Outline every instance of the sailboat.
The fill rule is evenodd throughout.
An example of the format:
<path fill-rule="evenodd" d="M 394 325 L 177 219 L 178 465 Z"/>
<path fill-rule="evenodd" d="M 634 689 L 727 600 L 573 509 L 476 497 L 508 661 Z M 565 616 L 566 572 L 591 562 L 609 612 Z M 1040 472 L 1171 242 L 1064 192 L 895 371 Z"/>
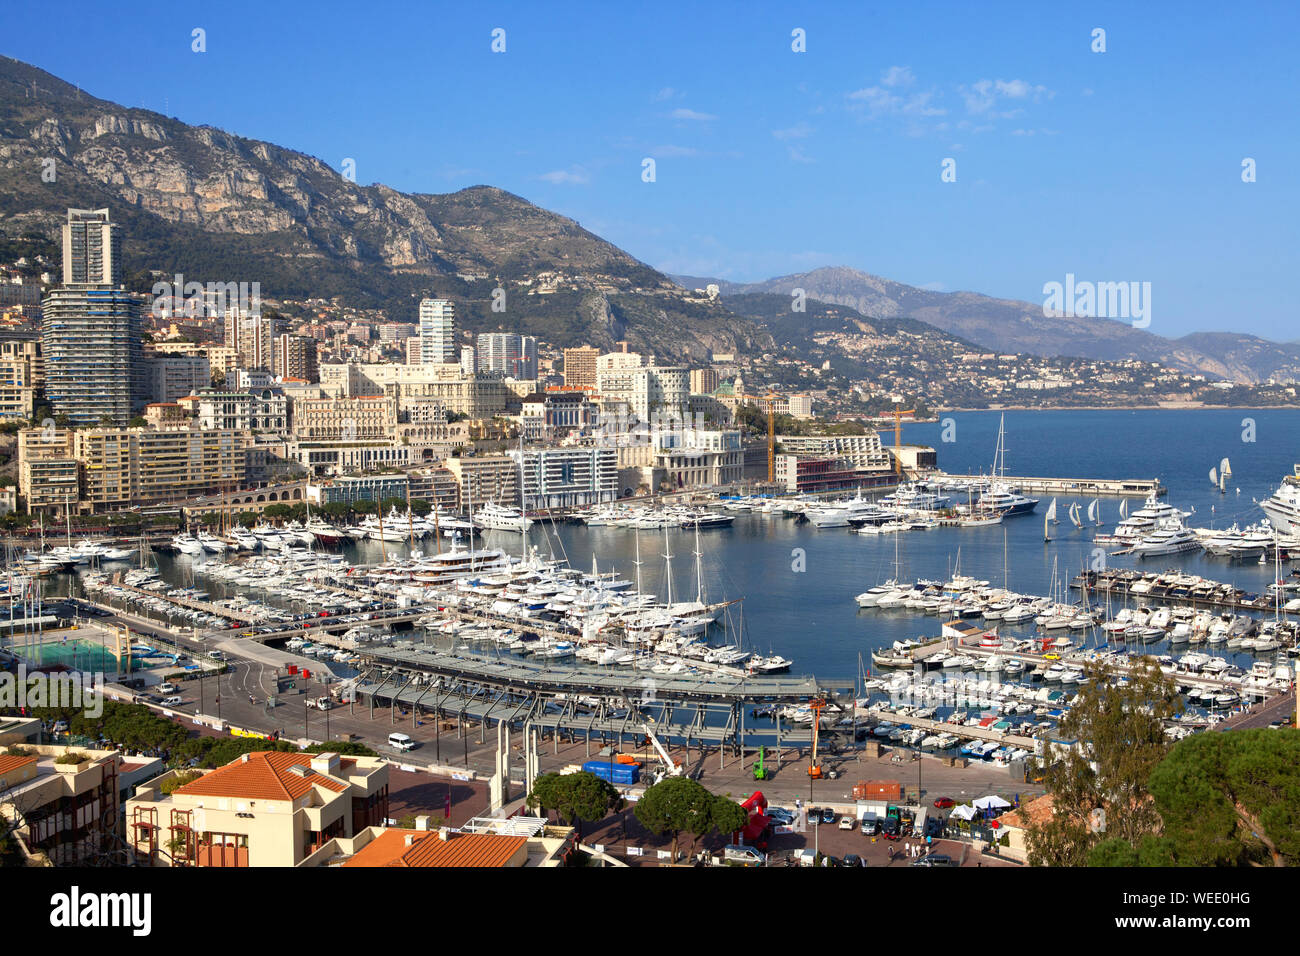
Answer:
<path fill-rule="evenodd" d="M 1221 461 L 1219 467 L 1219 489 L 1221 493 L 1226 493 L 1226 481 L 1232 474 L 1229 459 L 1225 456 Z"/>
<path fill-rule="evenodd" d="M 1128 499 L 1126 498 L 1121 501 L 1119 512 L 1121 519 L 1126 518 L 1128 514 L 1128 510 L 1127 503 Z"/>
<path fill-rule="evenodd" d="M 1044 518 L 1044 542 L 1050 542 L 1049 525 L 1054 512 L 1055 502 L 1054 500 L 1052 504 Z"/>
<path fill-rule="evenodd" d="M 1054 524 L 1059 523 L 1057 517 L 1057 502 L 1056 498 L 1053 498 L 1046 512 L 1046 520 Z"/>
<path fill-rule="evenodd" d="M 1095 499 L 1089 504 L 1088 511 L 1088 518 L 1089 522 L 1098 525 L 1102 523 L 1100 519 L 1099 510 L 1099 499 Z"/>
<path fill-rule="evenodd" d="M 1082 523 L 1080 516 L 1081 508 L 1077 502 L 1072 502 L 1068 512 L 1068 516 L 1073 525 L 1077 528 L 1082 528 Z"/>

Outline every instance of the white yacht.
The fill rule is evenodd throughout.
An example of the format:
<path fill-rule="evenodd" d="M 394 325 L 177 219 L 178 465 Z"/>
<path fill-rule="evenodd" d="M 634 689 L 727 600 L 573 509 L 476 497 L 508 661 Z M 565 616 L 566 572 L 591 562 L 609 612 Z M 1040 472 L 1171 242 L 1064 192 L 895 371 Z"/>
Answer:
<path fill-rule="evenodd" d="M 1142 507 L 1132 513 L 1119 522 L 1112 533 L 1096 535 L 1095 542 L 1102 544 L 1133 545 L 1155 530 L 1158 522 L 1168 519 L 1176 519 L 1180 521 L 1189 516 L 1189 512 L 1183 512 L 1162 501 L 1153 493 L 1147 498 Z"/>
<path fill-rule="evenodd" d="M 183 532 L 174 536 L 172 540 L 172 545 L 178 549 L 181 553 L 192 555 L 199 554 L 204 550 L 203 546 L 199 540 L 188 532 Z"/>
<path fill-rule="evenodd" d="M 1300 534 L 1300 464 L 1296 464 L 1292 475 L 1286 476 L 1281 484 L 1271 497 L 1260 503 L 1260 507 L 1268 517 L 1272 525 L 1280 534 L 1287 535 Z"/>
<path fill-rule="evenodd" d="M 1140 558 L 1181 553 L 1191 551 L 1200 550 L 1202 546 L 1200 540 L 1192 530 L 1185 525 L 1181 518 L 1162 518 L 1153 530 L 1131 546 L 1130 551 Z"/>
<path fill-rule="evenodd" d="M 511 531 L 518 532 L 527 530 L 533 524 L 532 520 L 523 515 L 519 511 L 494 503 L 489 503 L 480 508 L 473 516 L 473 523 L 478 527 L 491 530 Z"/>
<path fill-rule="evenodd" d="M 225 542 L 208 532 L 204 531 L 199 531 L 197 537 L 202 549 L 210 553 L 219 554 L 226 552 L 227 546 Z"/>

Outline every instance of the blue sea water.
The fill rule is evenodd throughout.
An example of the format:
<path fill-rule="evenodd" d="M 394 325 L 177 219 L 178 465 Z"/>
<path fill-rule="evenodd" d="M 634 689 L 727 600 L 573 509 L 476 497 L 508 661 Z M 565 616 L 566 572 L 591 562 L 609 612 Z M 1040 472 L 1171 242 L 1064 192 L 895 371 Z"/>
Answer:
<path fill-rule="evenodd" d="M 1300 457 L 1300 413 L 1295 410 L 1181 410 L 1009 411 L 1005 414 L 1007 475 L 1094 478 L 1158 478 L 1169 490 L 1166 501 L 1184 510 L 1196 509 L 1188 524 L 1219 527 L 1262 519 L 1256 500 L 1268 497 Z M 743 598 L 743 630 L 747 644 L 793 658 L 796 672 L 836 678 L 853 677 L 860 657 L 899 638 L 936 635 L 940 621 L 903 610 L 858 610 L 854 595 L 894 575 L 895 536 L 862 536 L 843 528 L 822 530 L 788 518 L 742 514 L 731 528 L 700 533 L 703 579 L 708 599 Z M 1043 515 L 1051 496 L 1043 498 L 1034 515 L 1009 519 L 999 526 L 907 532 L 897 537 L 903 580 L 945 579 L 954 569 L 1026 593 L 1049 594 L 1054 570 L 1066 583 L 1090 560 L 1097 528 L 1074 529 L 1065 517 L 1071 498 L 1058 499 L 1059 518 L 1050 543 L 1043 543 Z M 1000 412 L 946 414 L 940 422 L 905 426 L 902 441 L 935 446 L 940 468 L 951 473 L 989 473 L 994 460 Z M 552 546 L 578 567 L 590 568 L 593 552 L 601 568 L 632 574 L 636 535 L 628 529 L 564 525 L 532 532 L 537 543 L 549 532 Z M 1177 567 L 1260 592 L 1273 580 L 1274 568 L 1195 554 L 1147 559 L 1142 566 L 1152 570 Z M 696 590 L 692 532 L 668 531 L 676 594 L 693 597 Z M 643 583 L 648 590 L 666 591 L 663 531 L 640 533 Z M 1208 472 L 1228 456 L 1233 474 L 1223 495 L 1210 484 Z M 1120 498 L 1102 498 L 1100 512 L 1106 530 L 1119 521 Z M 1133 566 L 1135 558 L 1107 557 L 1112 565 Z M 509 547 L 512 535 L 487 538 Z M 1130 499 L 1130 512 L 1140 505 L 1140 499 Z M 1085 512 L 1090 499 L 1078 499 Z"/>
<path fill-rule="evenodd" d="M 862 536 L 843 528 L 822 530 L 790 518 L 745 514 L 729 528 L 700 532 L 701 576 L 707 600 L 744 599 L 729 612 L 728 635 L 763 653 L 779 653 L 795 661 L 794 672 L 850 681 L 871 652 L 900 638 L 937 635 L 940 620 L 902 610 L 858 610 L 855 595 L 895 574 L 895 536 Z M 1007 411 L 1005 418 L 1007 475 L 1088 478 L 1158 478 L 1169 490 L 1166 500 L 1182 510 L 1196 509 L 1188 524 L 1219 527 L 1262 519 L 1256 500 L 1268 497 L 1300 457 L 1300 412 L 1293 410 L 1195 410 Z M 1096 528 L 1073 529 L 1065 515 L 1072 498 L 1061 497 L 1050 544 L 1043 541 L 1043 514 L 1051 498 L 1044 495 L 1036 513 L 987 528 L 942 528 L 897 535 L 901 580 L 945 579 L 956 570 L 1026 593 L 1049 594 L 1054 574 L 1066 584 L 1092 558 Z M 537 523 L 530 532 L 530 543 L 543 554 L 567 558 L 575 567 L 618 571 L 632 579 L 639 537 L 643 589 L 667 594 L 666 553 L 671 553 L 674 597 L 690 600 L 697 591 L 693 532 L 679 530 L 634 532 L 630 529 Z M 905 426 L 903 441 L 935 446 L 940 468 L 951 473 L 989 473 L 993 464 L 1000 412 L 946 414 L 940 422 Z M 1143 566 L 1154 571 L 1177 567 L 1259 592 L 1274 578 L 1274 567 L 1191 554 L 1148 559 Z M 233 589 L 189 570 L 188 559 L 159 558 L 165 577 L 179 584 L 196 584 L 220 598 Z M 1231 460 L 1232 479 L 1222 496 L 1210 483 L 1207 472 L 1226 456 Z M 519 553 L 520 535 L 487 531 L 484 543 Z M 380 545 L 365 541 L 350 551 L 349 559 L 369 563 L 381 561 Z M 1103 529 L 1117 522 L 1120 498 L 1102 498 Z M 1110 564 L 1133 565 L 1134 558 L 1108 557 Z M 1031 627 L 1003 628 L 1007 634 L 1030 633 Z M 1140 499 L 1130 499 L 1130 511 L 1141 505 Z"/>

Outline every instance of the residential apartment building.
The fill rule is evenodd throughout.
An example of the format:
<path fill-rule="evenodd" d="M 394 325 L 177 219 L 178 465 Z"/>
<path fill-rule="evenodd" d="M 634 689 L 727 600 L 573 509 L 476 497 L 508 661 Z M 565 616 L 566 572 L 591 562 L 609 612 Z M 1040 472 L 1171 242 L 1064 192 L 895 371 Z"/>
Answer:
<path fill-rule="evenodd" d="M 376 757 L 342 757 L 335 753 L 308 754 L 256 751 L 166 793 L 161 783 L 181 772 L 174 772 L 141 787 L 126 803 L 127 839 L 141 857 L 156 866 L 295 867 L 334 838 L 346 838 L 385 821 L 388 810 L 388 762 Z"/>
<path fill-rule="evenodd" d="M 148 503 L 177 501 L 203 494 L 242 487 L 247 481 L 248 453 L 253 438 L 246 432 L 228 430 L 123 428 L 108 427 L 80 430 L 74 433 L 74 454 L 81 467 L 81 509 L 99 511 Z"/>
<path fill-rule="evenodd" d="M 94 210 L 69 209 L 62 227 L 62 249 L 63 285 L 93 285 L 116 286 L 121 282 L 120 256 L 120 235 L 117 225 L 111 222 L 109 208 Z"/>
<path fill-rule="evenodd" d="M 468 507 L 472 504 L 475 508 L 488 501 L 517 506 L 519 502 L 519 468 L 517 459 L 503 455 L 449 458 L 444 465 L 454 476 L 460 489 L 460 499 L 463 506 Z"/>
<path fill-rule="evenodd" d="M 319 378 L 316 340 L 311 337 L 286 333 L 279 336 L 275 342 L 273 371 L 276 376 L 282 379 L 292 379 L 315 383 Z"/>
<path fill-rule="evenodd" d="M 618 470 L 617 451 L 611 447 L 565 447 L 554 448 L 525 449 L 523 456 L 524 501 L 528 509 L 581 506 L 616 500 L 618 496 Z M 519 451 L 512 451 L 509 456 L 517 464 L 520 459 Z"/>
<path fill-rule="evenodd" d="M 597 359 L 600 354 L 599 350 L 591 346 L 563 349 L 564 377 L 564 386 L 569 387 L 577 387 L 592 388 L 596 387 Z"/>
<path fill-rule="evenodd" d="M 79 464 L 74 452 L 74 432 L 68 429 L 36 428 L 23 430 L 18 433 L 19 479 L 18 494 L 29 511 L 62 512 L 65 506 L 75 507 L 80 498 Z"/>
<path fill-rule="evenodd" d="M 719 386 L 719 374 L 717 370 L 711 367 L 702 369 L 691 369 L 690 374 L 690 390 L 693 395 L 704 395 L 713 393 Z"/>
<path fill-rule="evenodd" d="M 152 354 L 146 360 L 148 398 L 151 402 L 170 403 L 209 387 L 211 383 L 211 368 L 206 355 L 164 355 Z"/>
<path fill-rule="evenodd" d="M 34 337 L 18 336 L 0 338 L 0 421 L 15 420 L 31 420 L 35 410 L 35 393 L 43 384 L 44 372 L 39 340 Z"/>
<path fill-rule="evenodd" d="M 224 317 L 224 345 L 234 350 L 238 357 L 238 363 L 241 367 L 271 370 L 275 367 L 276 343 L 283 331 L 281 320 L 268 315 L 263 315 L 259 312 L 250 314 L 235 313 Z"/>
<path fill-rule="evenodd" d="M 418 313 L 419 323 L 420 357 L 422 364 L 445 363 L 456 363 L 455 326 L 455 311 L 453 302 L 445 299 L 426 299 L 421 300 Z"/>
<path fill-rule="evenodd" d="M 536 339 L 531 336 L 508 333 L 485 333 L 478 335 L 475 352 L 475 370 L 479 372 L 498 372 L 505 376 L 519 380 L 537 379 L 538 368 Z"/>
<path fill-rule="evenodd" d="M 102 865 L 116 846 L 119 791 L 116 779 L 122 758 L 115 750 L 80 750 L 82 761 L 57 763 L 71 748 L 44 746 L 24 746 L 15 754 L 0 753 L 0 816 L 28 852 L 46 858 L 51 866 Z"/>
<path fill-rule="evenodd" d="M 141 337 L 144 306 L 142 298 L 124 290 L 107 286 L 74 286 L 52 289 L 42 302 L 41 348 L 46 368 L 46 394 L 55 414 L 66 414 L 76 425 L 93 425 L 105 420 L 124 425 L 147 401 L 147 381 Z"/>
<path fill-rule="evenodd" d="M 799 457 L 847 459 L 857 468 L 865 470 L 888 471 L 894 467 L 889 452 L 882 446 L 878 432 L 869 430 L 865 435 L 807 436 L 776 435 L 775 440 L 782 452 Z"/>

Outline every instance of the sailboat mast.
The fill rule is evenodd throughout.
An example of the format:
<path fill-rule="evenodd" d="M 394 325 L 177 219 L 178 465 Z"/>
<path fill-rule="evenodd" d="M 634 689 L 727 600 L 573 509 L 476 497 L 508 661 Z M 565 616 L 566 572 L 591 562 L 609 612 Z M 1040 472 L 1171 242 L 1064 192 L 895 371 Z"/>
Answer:
<path fill-rule="evenodd" d="M 697 603 L 703 604 L 702 567 L 701 561 L 702 555 L 699 545 L 699 521 L 697 516 L 695 524 L 695 547 L 694 554 L 696 561 L 697 595 L 696 599 Z"/>

